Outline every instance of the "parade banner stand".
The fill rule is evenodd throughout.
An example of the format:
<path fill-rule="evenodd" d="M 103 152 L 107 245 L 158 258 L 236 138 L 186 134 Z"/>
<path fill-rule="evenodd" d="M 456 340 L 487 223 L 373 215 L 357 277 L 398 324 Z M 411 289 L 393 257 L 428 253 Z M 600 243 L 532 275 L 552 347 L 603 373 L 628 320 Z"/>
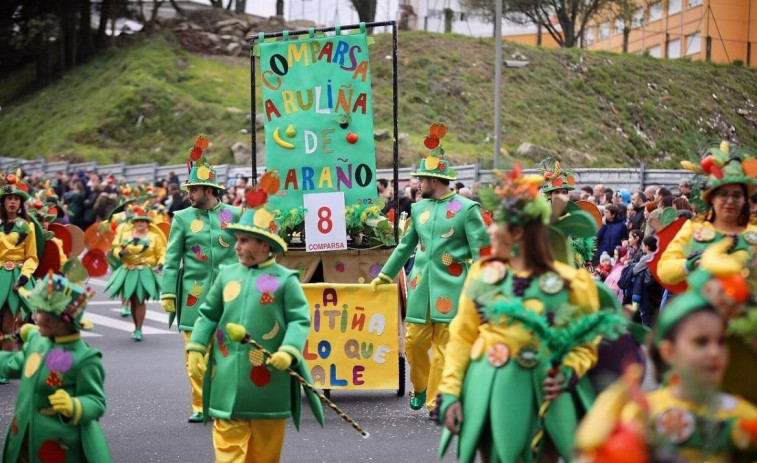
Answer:
<path fill-rule="evenodd" d="M 343 193 L 342 206 L 376 205 L 375 152 L 373 136 L 372 98 L 366 29 L 390 26 L 393 38 L 392 68 L 393 86 L 393 150 L 394 210 L 399 211 L 397 61 L 398 33 L 396 20 L 262 34 L 251 37 L 251 133 L 253 186 L 258 179 L 256 122 L 257 108 L 256 78 L 262 83 L 261 104 L 263 109 L 267 168 L 279 170 L 282 186 L 279 194 L 270 197 L 271 205 L 280 210 L 296 212 L 308 201 L 307 194 Z M 396 389 L 398 397 L 405 395 L 404 320 L 406 298 L 405 275 L 401 272 L 395 285 L 387 285 L 375 291 L 367 284 L 377 276 L 393 249 L 385 246 L 367 247 L 351 237 L 344 247 L 305 247 L 316 241 L 312 231 L 289 240 L 289 250 L 276 260 L 280 265 L 300 271 L 300 279 L 311 309 L 312 328 L 304 354 L 316 384 L 328 395 L 331 389 Z M 393 216 L 394 243 L 399 241 L 399 213 Z M 333 218 L 331 206 L 328 211 L 319 211 L 318 219 Z M 390 359 L 397 358 L 397 368 L 385 369 L 393 363 Z M 330 220 L 321 232 L 332 231 Z M 389 330 L 396 333 L 396 339 L 388 339 Z M 315 249 L 340 249 L 320 252 Z"/>

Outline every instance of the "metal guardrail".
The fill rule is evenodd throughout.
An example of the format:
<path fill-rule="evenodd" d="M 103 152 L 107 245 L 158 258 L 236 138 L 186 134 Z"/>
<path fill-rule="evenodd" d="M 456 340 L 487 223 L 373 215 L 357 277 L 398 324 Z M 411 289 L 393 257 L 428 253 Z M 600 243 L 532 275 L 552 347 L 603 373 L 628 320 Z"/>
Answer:
<path fill-rule="evenodd" d="M 81 170 L 98 172 L 103 175 L 111 174 L 131 184 L 139 182 L 153 183 L 159 179 L 168 177 L 169 172 L 174 172 L 182 183 L 187 177 L 187 167 L 183 164 L 160 166 L 156 163 L 133 165 L 122 163 L 110 164 L 101 166 L 92 161 L 83 163 L 70 163 L 63 161 L 49 162 L 44 159 L 29 160 L 6 157 L 0 157 L 0 168 L 3 172 L 12 167 L 20 167 L 28 174 L 41 174 L 52 179 L 57 172 L 71 174 Z M 621 168 L 580 168 L 574 169 L 577 175 L 577 184 L 593 186 L 600 183 L 614 190 L 626 189 L 632 192 L 651 186 L 659 187 L 663 186 L 675 189 L 682 178 L 692 179 L 693 173 L 679 169 L 647 169 L 643 164 L 637 167 Z M 470 165 L 454 166 L 458 173 L 458 180 L 468 187 L 477 182 L 481 184 L 491 183 L 494 179 L 493 171 L 481 169 L 479 163 Z M 220 184 L 227 184 L 228 180 L 239 174 L 250 178 L 252 170 L 251 166 L 223 164 L 215 166 Z M 399 180 L 404 183 L 409 179 L 416 166 L 399 168 Z M 392 169 L 376 169 L 376 177 L 391 179 Z M 258 166 L 258 174 L 265 172 L 265 166 Z M 525 169 L 526 173 L 536 173 L 536 169 Z"/>

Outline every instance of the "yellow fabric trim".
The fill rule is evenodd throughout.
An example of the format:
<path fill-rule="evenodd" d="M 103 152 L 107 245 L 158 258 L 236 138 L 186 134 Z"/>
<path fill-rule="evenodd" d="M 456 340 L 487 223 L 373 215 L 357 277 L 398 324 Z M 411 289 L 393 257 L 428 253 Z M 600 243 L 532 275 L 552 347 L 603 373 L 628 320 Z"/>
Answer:
<path fill-rule="evenodd" d="M 199 343 L 193 342 L 189 342 L 187 345 L 185 350 L 188 352 L 191 351 L 196 351 L 201 353 L 205 353 L 207 351 L 207 347 Z"/>
<path fill-rule="evenodd" d="M 166 299 L 176 299 L 176 295 L 171 293 L 165 293 L 161 296 L 161 300 Z"/>
<path fill-rule="evenodd" d="M 453 191 L 449 191 L 449 192 L 441 196 L 438 200 L 438 201 L 442 201 L 454 195 L 456 193 Z"/>
<path fill-rule="evenodd" d="M 275 264 L 275 258 L 271 258 L 258 264 L 258 268 L 265 268 Z"/>
<path fill-rule="evenodd" d="M 73 427 L 74 426 L 78 425 L 81 419 L 82 415 L 82 405 L 80 399 L 75 397 L 72 398 L 74 411 L 73 412 L 73 418 L 70 423 Z"/>
<path fill-rule="evenodd" d="M 82 337 L 80 333 L 75 333 L 69 335 L 52 337 L 52 341 L 55 343 L 60 344 L 73 342 L 78 340 Z"/>
<path fill-rule="evenodd" d="M 278 351 L 283 352 L 285 352 L 291 354 L 297 362 L 298 364 L 301 360 L 301 355 L 300 353 L 295 347 L 286 345 L 283 345 L 279 347 Z"/>

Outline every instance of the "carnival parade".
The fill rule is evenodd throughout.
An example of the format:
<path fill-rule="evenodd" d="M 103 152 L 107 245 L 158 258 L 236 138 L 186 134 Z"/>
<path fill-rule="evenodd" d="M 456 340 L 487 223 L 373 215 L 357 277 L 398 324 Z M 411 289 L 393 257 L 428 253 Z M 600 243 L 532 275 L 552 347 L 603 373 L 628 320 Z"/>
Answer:
<path fill-rule="evenodd" d="M 502 158 L 497 134 L 492 169 L 469 169 L 461 153 L 458 113 L 419 113 L 424 132 L 400 145 L 403 81 L 397 21 L 365 21 L 324 27 L 264 29 L 248 33 L 250 86 L 249 128 L 235 135 L 251 142 L 250 161 L 234 174 L 225 164 L 221 131 L 209 119 L 170 150 L 184 154 L 165 179 L 154 162 L 147 177 L 135 180 L 109 166 L 71 164 L 53 173 L 10 151 L 0 156 L 0 421 L 5 433 L 0 461 L 11 463 L 206 462 L 389 462 L 612 463 L 757 462 L 757 151 L 737 129 L 703 136 L 689 152 L 665 152 L 677 168 L 647 173 L 643 164 L 636 184 L 625 180 L 635 168 L 600 169 L 570 149 Z M 376 60 L 391 61 L 390 86 L 376 88 Z M 372 52 L 379 30 L 393 36 L 390 54 L 376 57 Z M 377 136 L 377 113 L 393 122 L 386 139 Z M 28 4 L 18 1 L 16 22 L 30 12 Z M 597 183 L 594 170 L 615 175 Z"/>

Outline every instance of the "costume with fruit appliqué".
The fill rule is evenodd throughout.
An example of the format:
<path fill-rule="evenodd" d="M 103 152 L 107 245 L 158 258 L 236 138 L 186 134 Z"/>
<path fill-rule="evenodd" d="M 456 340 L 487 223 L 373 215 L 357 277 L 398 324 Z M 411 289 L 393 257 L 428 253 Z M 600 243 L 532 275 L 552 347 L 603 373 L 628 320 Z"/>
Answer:
<path fill-rule="evenodd" d="M 408 278 L 408 288 L 406 349 L 414 395 L 410 405 L 414 409 L 420 409 L 425 404 L 431 412 L 435 406 L 436 392 L 444 361 L 444 351 L 448 336 L 447 329 L 450 322 L 456 315 L 461 289 L 471 263 L 479 258 L 480 248 L 488 243 L 480 204 L 449 191 L 438 198 L 424 199 L 413 204 L 410 223 L 405 234 L 383 267 L 378 279 L 389 283 L 398 274 L 411 256 L 415 253 L 415 262 Z M 442 124 L 433 124 L 424 145 L 432 151 L 420 160 L 419 169 L 411 175 L 421 178 L 454 180 L 458 174 L 448 165 L 439 141 L 447 132 Z M 428 356 L 429 347 L 433 349 L 430 363 Z"/>

